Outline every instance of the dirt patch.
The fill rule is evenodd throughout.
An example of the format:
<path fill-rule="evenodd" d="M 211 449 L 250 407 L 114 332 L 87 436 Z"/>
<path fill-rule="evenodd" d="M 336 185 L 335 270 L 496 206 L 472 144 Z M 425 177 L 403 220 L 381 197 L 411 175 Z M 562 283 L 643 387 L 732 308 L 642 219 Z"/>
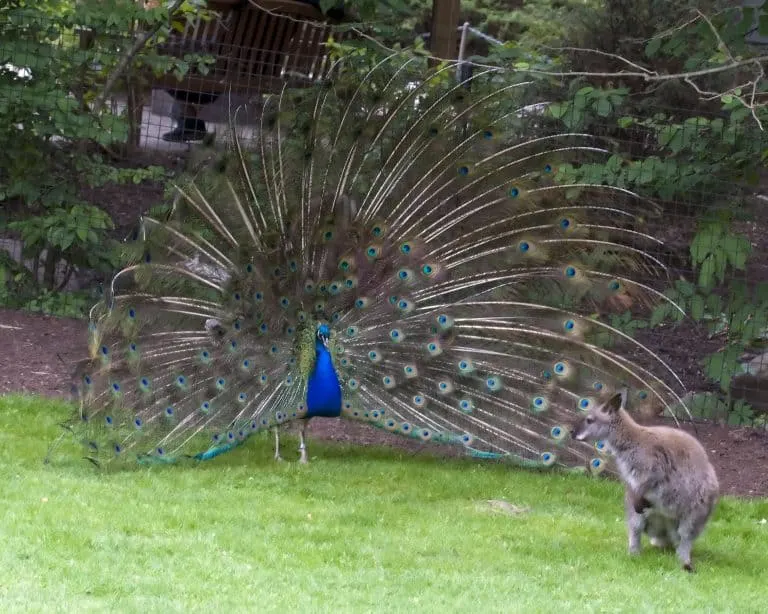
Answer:
<path fill-rule="evenodd" d="M 768 496 L 768 432 L 750 428 L 737 428 L 711 424 L 683 424 L 682 428 L 696 437 L 703 445 L 717 471 L 722 493 L 732 495 L 748 497 Z"/>
<path fill-rule="evenodd" d="M 66 396 L 70 394 L 71 376 L 75 363 L 86 356 L 86 325 L 84 321 L 59 318 L 0 309 L 0 393 L 21 391 L 51 396 Z M 749 429 L 732 429 L 716 425 L 697 424 L 695 433 L 706 449 L 718 471 L 723 493 L 742 496 L 768 496 L 768 433 Z M 365 425 L 338 419 L 315 419 L 310 424 L 310 434 L 315 437 L 358 445 L 378 445 L 394 447 L 414 453 L 424 450 L 441 451 L 435 447 L 426 447 L 416 442 Z M 677 367 L 685 365 L 684 361 L 678 362 L 690 350 L 684 341 L 686 333 L 675 330 L 675 339 L 666 338 L 664 352 L 678 350 L 681 355 L 666 356 Z M 691 379 L 700 381 L 700 375 L 692 372 Z M 694 425 L 684 425 L 685 430 L 694 432 Z"/>
<path fill-rule="evenodd" d="M 0 309 L 0 393 L 23 392 L 52 396 L 70 395 L 72 373 L 75 362 L 87 356 L 86 322 L 79 320 L 53 317 Z"/>
<path fill-rule="evenodd" d="M 681 380 L 686 390 L 701 392 L 718 389 L 717 385 L 706 377 L 701 361 L 705 357 L 723 349 L 724 343 L 722 338 L 711 338 L 705 324 L 686 319 L 673 325 L 666 325 L 652 330 L 644 329 L 637 331 L 635 339 L 667 363 Z M 632 358 L 647 367 L 657 369 L 641 351 L 634 351 Z"/>

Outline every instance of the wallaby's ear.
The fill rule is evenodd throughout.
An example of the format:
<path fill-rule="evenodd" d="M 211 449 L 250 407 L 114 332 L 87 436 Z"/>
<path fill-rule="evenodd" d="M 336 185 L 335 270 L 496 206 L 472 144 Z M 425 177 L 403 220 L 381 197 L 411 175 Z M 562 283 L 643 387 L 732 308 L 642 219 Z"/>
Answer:
<path fill-rule="evenodd" d="M 619 411 L 623 404 L 624 394 L 624 390 L 612 396 L 605 404 L 604 409 L 609 413 L 614 413 Z"/>

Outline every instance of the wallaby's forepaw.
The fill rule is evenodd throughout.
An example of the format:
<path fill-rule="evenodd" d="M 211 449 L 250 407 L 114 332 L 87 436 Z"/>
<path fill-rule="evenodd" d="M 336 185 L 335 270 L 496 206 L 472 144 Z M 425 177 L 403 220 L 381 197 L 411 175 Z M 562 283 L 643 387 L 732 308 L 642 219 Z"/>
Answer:
<path fill-rule="evenodd" d="M 683 564 L 682 568 L 689 573 L 694 573 L 695 571 L 694 567 L 693 567 L 692 563 L 688 562 Z"/>
<path fill-rule="evenodd" d="M 651 503 L 643 497 L 636 497 L 633 502 L 634 509 L 637 514 L 643 514 L 644 512 L 652 507 Z"/>

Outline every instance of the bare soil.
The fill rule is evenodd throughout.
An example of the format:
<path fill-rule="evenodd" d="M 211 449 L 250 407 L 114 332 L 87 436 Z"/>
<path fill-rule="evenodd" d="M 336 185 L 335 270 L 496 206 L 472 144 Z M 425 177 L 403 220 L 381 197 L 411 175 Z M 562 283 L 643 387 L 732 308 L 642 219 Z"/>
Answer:
<path fill-rule="evenodd" d="M 86 356 L 86 325 L 85 321 L 47 316 L 0 309 L 0 393 L 23 392 L 52 396 L 69 396 L 71 387 L 71 378 L 74 363 Z M 742 428 L 736 429 L 715 425 L 698 423 L 695 427 L 695 434 L 707 450 L 718 472 L 724 493 L 747 497 L 768 496 L 768 432 Z M 359 445 L 381 445 L 395 447 L 414 453 L 425 448 L 418 443 L 360 424 L 337 419 L 315 419 L 310 424 L 310 432 L 313 437 Z M 677 340 L 665 340 L 672 348 L 685 345 L 682 341 L 683 332 L 677 334 Z M 694 425 L 684 425 L 687 431 L 694 432 Z"/>

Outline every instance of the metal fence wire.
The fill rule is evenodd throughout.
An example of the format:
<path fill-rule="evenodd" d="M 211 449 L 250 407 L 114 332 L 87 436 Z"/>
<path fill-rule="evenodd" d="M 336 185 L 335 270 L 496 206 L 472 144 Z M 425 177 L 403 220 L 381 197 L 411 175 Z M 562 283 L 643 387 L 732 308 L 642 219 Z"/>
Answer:
<path fill-rule="evenodd" d="M 237 109 L 237 129 L 244 142 L 252 138 L 267 94 L 335 78 L 334 45 L 350 40 L 347 29 L 337 27 L 314 4 L 265 0 L 258 3 L 208 2 L 209 10 L 179 16 L 172 24 L 153 22 L 153 3 L 145 3 L 150 18 L 87 22 L 76 16 L 41 18 L 39 13 L 0 12 L 0 112 L 0 260 L 0 304 L 9 304 L 29 284 L 55 291 L 91 289 L 109 271 L 110 255 L 100 253 L 100 238 L 124 239 L 143 210 L 163 203 L 166 175 L 178 171 L 179 161 L 212 138 L 227 138 L 230 118 Z M 552 120 L 574 132 L 588 133 L 615 151 L 615 155 L 571 169 L 573 181 L 616 185 L 639 191 L 659 205 L 659 215 L 649 218 L 644 231 L 664 242 L 656 256 L 672 265 L 673 277 L 665 284 L 647 280 L 684 307 L 688 316 L 676 319 L 668 309 L 641 315 L 629 307 L 610 322 L 648 346 L 673 367 L 690 392 L 687 401 L 695 416 L 735 425 L 765 428 L 768 423 L 768 237 L 768 187 L 762 170 L 766 139 L 749 111 L 730 98 L 707 100 L 676 89 L 662 103 L 611 83 L 573 88 L 564 79 L 562 91 L 548 90 L 546 104 L 532 107 L 521 117 L 531 134 L 546 130 Z M 95 114 L 87 110 L 105 102 L 110 112 Z M 68 156 L 69 166 L 57 167 L 62 152 Z M 532 93 L 530 102 L 542 102 Z"/>

